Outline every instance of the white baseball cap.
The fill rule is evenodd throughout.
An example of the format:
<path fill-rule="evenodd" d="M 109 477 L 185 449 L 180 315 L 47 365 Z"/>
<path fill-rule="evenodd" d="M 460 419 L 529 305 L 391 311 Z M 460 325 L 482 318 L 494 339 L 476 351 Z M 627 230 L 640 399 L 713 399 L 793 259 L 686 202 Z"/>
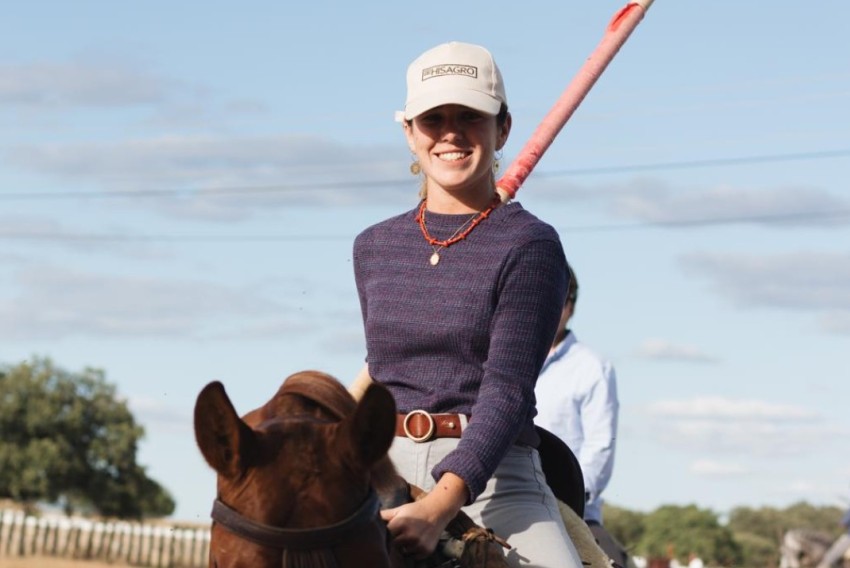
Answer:
<path fill-rule="evenodd" d="M 490 52 L 481 46 L 459 42 L 449 42 L 437 46 L 425 52 L 410 64 L 407 71 L 407 95 L 405 110 L 396 112 L 396 120 L 402 121 L 411 119 L 433 108 L 447 104 L 456 104 L 468 107 L 489 115 L 497 115 L 502 105 L 507 103 L 503 80 L 500 72 Z"/>

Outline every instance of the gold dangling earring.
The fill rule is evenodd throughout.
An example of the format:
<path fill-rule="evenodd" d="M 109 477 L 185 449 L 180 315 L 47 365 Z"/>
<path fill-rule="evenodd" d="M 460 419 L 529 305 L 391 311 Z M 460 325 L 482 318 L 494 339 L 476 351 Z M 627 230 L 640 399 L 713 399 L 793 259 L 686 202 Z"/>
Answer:
<path fill-rule="evenodd" d="M 421 166 L 418 160 L 414 157 L 412 157 L 413 159 L 412 163 L 410 164 L 409 169 L 410 173 L 414 176 L 418 176 L 421 172 Z"/>
<path fill-rule="evenodd" d="M 494 174 L 498 174 L 500 167 L 500 163 L 502 156 L 502 150 L 497 150 L 494 156 L 494 161 L 492 166 L 492 170 Z"/>

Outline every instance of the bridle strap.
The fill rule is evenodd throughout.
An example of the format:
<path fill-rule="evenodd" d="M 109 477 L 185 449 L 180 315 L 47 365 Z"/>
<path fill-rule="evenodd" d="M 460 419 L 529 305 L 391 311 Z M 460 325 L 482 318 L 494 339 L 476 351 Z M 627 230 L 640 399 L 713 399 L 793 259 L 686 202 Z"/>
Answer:
<path fill-rule="evenodd" d="M 247 518 L 228 506 L 219 499 L 215 500 L 211 515 L 212 519 L 234 534 L 260 545 L 278 549 L 307 550 L 319 548 L 331 548 L 343 542 L 368 523 L 376 520 L 380 506 L 375 490 L 371 488 L 363 504 L 349 517 L 331 525 L 313 528 L 287 529 L 264 524 Z"/>

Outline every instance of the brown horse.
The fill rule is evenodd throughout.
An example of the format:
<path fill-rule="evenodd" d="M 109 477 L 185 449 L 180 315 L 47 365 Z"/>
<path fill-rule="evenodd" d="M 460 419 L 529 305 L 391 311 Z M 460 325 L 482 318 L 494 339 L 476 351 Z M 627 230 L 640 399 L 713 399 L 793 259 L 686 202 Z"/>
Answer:
<path fill-rule="evenodd" d="M 291 375 L 269 402 L 240 419 L 220 382 L 209 383 L 199 394 L 195 408 L 195 436 L 201 452 L 218 475 L 217 497 L 214 503 L 209 562 L 210 568 L 360 568 L 400 568 L 408 565 L 390 539 L 378 512 L 381 503 L 400 504 L 422 493 L 399 477 L 386 454 L 394 436 L 396 407 L 392 397 L 383 385 L 371 385 L 358 403 L 334 377 L 314 370 Z M 488 531 L 476 526 L 461 512 L 447 529 L 463 542 L 449 542 L 442 550 L 454 549 L 461 566 L 506 566 L 501 547 L 507 545 Z M 441 566 L 446 559 L 439 551 L 426 565 Z"/>
<path fill-rule="evenodd" d="M 394 436 L 395 404 L 390 394 L 382 387 L 370 388 L 358 405 L 335 379 L 322 373 L 309 371 L 290 376 L 270 401 L 240 419 L 220 382 L 209 383 L 199 394 L 195 408 L 195 438 L 207 462 L 218 472 L 217 495 L 213 511 L 209 565 L 216 568 L 315 567 L 363 567 L 387 568 L 392 567 L 386 529 L 378 514 L 379 503 L 371 485 L 374 466 L 385 456 Z"/>

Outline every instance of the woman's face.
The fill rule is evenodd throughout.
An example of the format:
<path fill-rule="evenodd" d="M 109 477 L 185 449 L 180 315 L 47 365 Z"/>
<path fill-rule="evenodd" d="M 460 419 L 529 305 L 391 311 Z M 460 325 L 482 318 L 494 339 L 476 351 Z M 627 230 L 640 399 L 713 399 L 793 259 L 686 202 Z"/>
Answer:
<path fill-rule="evenodd" d="M 510 129 L 510 115 L 502 127 L 498 127 L 496 117 L 459 105 L 444 105 L 425 112 L 403 126 L 411 150 L 416 156 L 427 179 L 428 190 L 441 189 L 451 193 L 470 193 L 480 191 L 489 195 L 491 190 L 492 168 L 494 153 L 504 145 Z"/>

